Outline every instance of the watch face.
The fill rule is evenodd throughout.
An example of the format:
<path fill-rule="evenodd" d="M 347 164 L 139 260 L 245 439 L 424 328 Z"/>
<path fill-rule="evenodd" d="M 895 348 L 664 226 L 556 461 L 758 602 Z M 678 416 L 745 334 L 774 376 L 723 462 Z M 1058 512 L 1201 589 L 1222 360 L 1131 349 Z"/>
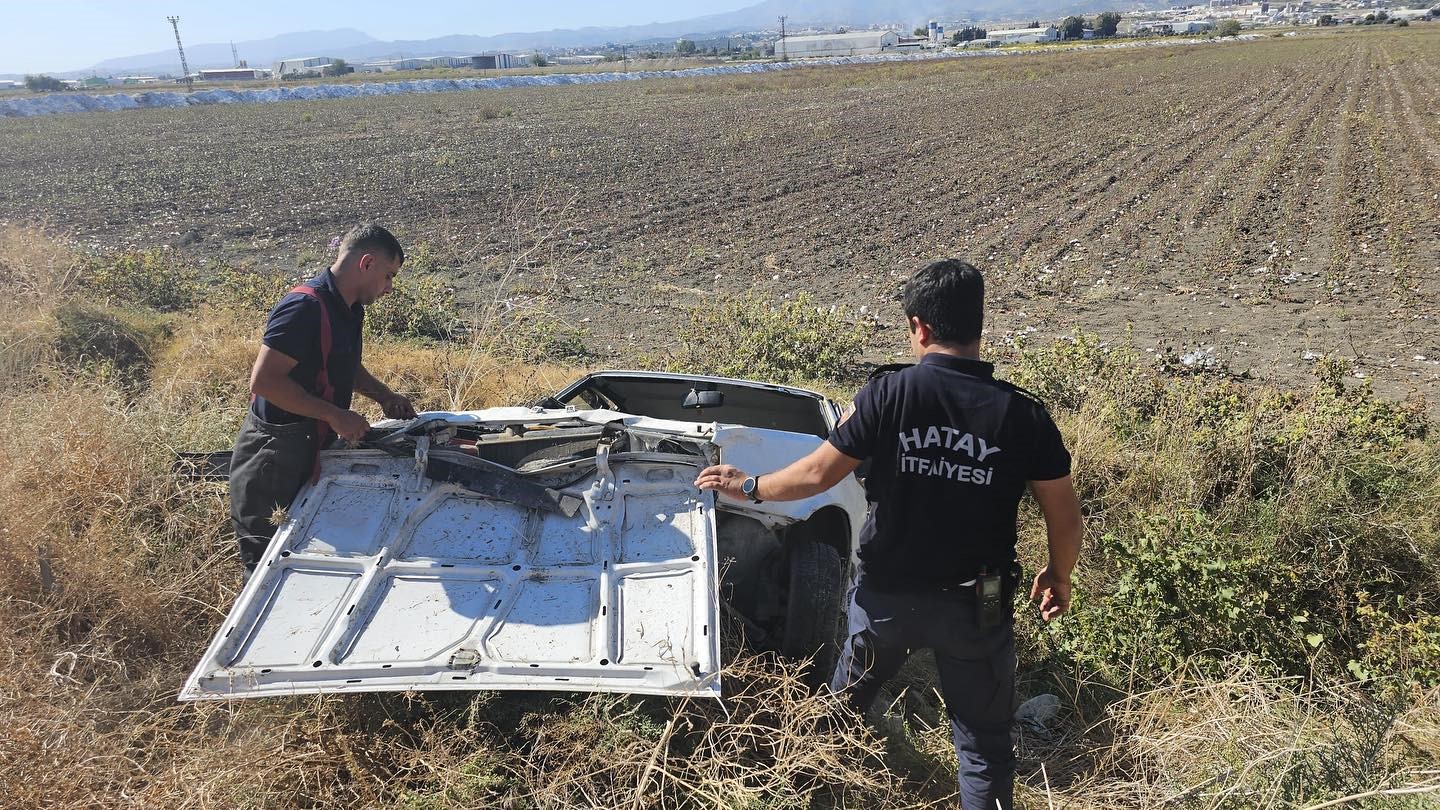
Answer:
<path fill-rule="evenodd" d="M 748 496 L 752 496 L 756 486 L 756 479 L 753 477 L 747 477 L 742 483 L 742 493 Z"/>

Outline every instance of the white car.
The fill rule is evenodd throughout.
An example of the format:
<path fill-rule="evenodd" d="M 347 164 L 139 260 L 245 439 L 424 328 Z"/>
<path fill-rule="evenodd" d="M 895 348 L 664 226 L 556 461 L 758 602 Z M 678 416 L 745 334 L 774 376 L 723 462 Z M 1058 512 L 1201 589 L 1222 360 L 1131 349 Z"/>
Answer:
<path fill-rule="evenodd" d="M 853 475 L 825 493 L 802 501 L 754 504 L 721 500 L 692 486 L 699 469 L 723 461 L 758 474 L 777 469 L 813 450 L 839 422 L 838 405 L 812 391 L 725 378 L 632 371 L 592 373 L 533 406 L 421 414 L 416 420 L 379 422 L 358 446 L 324 451 L 320 477 L 299 492 L 271 546 L 181 692 L 181 699 L 421 689 L 583 690 L 682 695 L 719 695 L 719 628 L 742 626 L 747 644 L 798 659 L 815 656 L 812 679 L 826 680 L 833 665 L 841 608 L 866 506 L 862 485 Z M 722 608 L 737 620 L 721 622 Z"/>

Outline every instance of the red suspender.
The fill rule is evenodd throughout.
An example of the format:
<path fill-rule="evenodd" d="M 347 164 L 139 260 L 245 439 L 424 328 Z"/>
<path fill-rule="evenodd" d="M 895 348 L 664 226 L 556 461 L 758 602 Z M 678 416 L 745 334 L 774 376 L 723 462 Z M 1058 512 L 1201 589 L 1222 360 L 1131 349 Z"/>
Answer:
<path fill-rule="evenodd" d="M 316 300 L 320 307 L 320 336 L 321 360 L 315 383 L 316 389 L 313 393 L 327 402 L 334 404 L 334 390 L 328 375 L 328 364 L 333 344 L 333 337 L 327 304 L 312 286 L 301 285 L 294 288 L 289 292 L 304 295 Z M 320 472 L 319 449 L 323 447 L 332 432 L 330 425 L 324 420 L 316 418 L 316 455 L 312 471 L 312 482 L 318 479 Z"/>
<path fill-rule="evenodd" d="M 294 288 L 289 292 L 304 295 L 316 300 L 320 305 L 320 327 L 321 363 L 316 379 L 316 395 L 328 402 L 334 403 L 334 390 L 330 383 L 328 372 L 328 364 L 333 344 L 333 337 L 327 305 L 313 287 L 302 285 Z"/>

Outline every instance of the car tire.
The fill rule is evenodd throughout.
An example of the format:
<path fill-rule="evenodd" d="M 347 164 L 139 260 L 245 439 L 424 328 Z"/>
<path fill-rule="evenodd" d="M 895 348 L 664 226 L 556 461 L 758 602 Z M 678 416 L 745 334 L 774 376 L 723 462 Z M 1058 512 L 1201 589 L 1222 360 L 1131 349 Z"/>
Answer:
<path fill-rule="evenodd" d="M 780 645 L 780 654 L 793 661 L 813 659 L 805 678 L 814 685 L 828 683 L 838 654 L 837 633 L 845 595 L 843 563 L 836 548 L 812 538 L 800 537 L 790 541 L 787 554 L 789 579 L 785 609 L 785 623 Z"/>

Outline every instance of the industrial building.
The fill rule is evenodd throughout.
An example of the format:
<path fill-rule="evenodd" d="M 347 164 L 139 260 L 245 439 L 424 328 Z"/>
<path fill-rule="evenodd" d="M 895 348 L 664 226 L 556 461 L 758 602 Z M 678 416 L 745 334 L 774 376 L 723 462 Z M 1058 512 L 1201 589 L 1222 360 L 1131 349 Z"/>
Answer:
<path fill-rule="evenodd" d="M 268 78 L 268 72 L 262 69 L 252 68 L 203 69 L 198 72 L 198 81 L 248 81 Z"/>
<path fill-rule="evenodd" d="M 381 60 L 364 63 L 357 68 L 363 72 L 386 72 L 444 68 L 505 69 L 515 66 L 514 58 L 505 52 L 465 56 L 442 56 Z"/>
<path fill-rule="evenodd" d="M 1215 29 L 1215 23 L 1210 20 L 1178 19 L 1159 20 L 1138 19 L 1131 21 L 1126 25 L 1122 25 L 1122 30 L 1135 35 L 1185 35 L 1203 33 Z"/>
<path fill-rule="evenodd" d="M 799 58 L 871 55 L 893 50 L 899 43 L 899 36 L 895 31 L 866 31 L 785 37 L 775 43 L 775 56 L 783 58 Z"/>
<path fill-rule="evenodd" d="M 406 58 L 404 59 L 391 59 L 368 62 L 358 66 L 357 70 L 361 72 L 385 72 L 417 70 L 431 67 L 428 59 L 416 58 Z"/>
<path fill-rule="evenodd" d="M 1060 39 L 1060 31 L 1054 26 L 1043 27 L 997 30 L 988 31 L 988 39 L 1001 45 L 1046 42 L 1056 41 Z"/>
<path fill-rule="evenodd" d="M 468 66 L 478 69 L 509 69 L 517 66 L 511 54 L 505 53 L 493 53 L 489 54 L 482 54 L 469 57 L 471 64 Z"/>
<path fill-rule="evenodd" d="M 321 75 L 326 68 L 333 64 L 336 60 L 331 57 L 318 56 L 320 57 L 308 57 L 288 58 L 276 62 L 273 71 L 275 77 L 280 78 L 290 75 Z"/>

